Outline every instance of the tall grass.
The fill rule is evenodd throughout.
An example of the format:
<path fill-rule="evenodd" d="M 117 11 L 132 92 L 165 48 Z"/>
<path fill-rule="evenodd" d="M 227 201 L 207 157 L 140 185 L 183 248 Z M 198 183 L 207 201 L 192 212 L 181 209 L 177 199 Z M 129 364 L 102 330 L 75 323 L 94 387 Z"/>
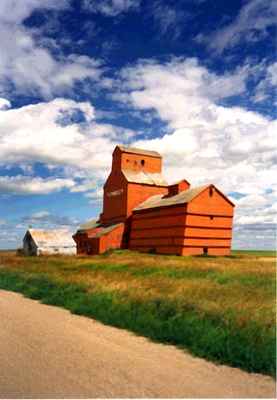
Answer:
<path fill-rule="evenodd" d="M 233 258 L 220 258 L 202 259 L 191 257 L 186 258 L 143 255 L 127 251 L 110 253 L 104 256 L 90 257 L 43 257 L 39 258 L 17 257 L 10 253 L 0 254 L 0 288 L 20 292 L 29 297 L 38 299 L 45 303 L 64 307 L 75 313 L 95 318 L 107 324 L 129 329 L 137 333 L 162 342 L 171 343 L 189 350 L 195 355 L 255 372 L 264 373 L 275 376 L 275 312 L 274 308 L 275 290 L 275 268 L 274 261 L 264 261 L 255 256 L 244 255 Z"/>

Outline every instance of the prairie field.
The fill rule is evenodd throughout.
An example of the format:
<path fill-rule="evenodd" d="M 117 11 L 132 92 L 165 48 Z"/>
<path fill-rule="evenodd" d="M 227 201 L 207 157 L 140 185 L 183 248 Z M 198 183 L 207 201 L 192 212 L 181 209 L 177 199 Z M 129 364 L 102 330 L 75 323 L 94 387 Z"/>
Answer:
<path fill-rule="evenodd" d="M 248 371 L 275 375 L 276 295 L 276 260 L 274 252 L 234 251 L 230 257 L 185 257 L 142 254 L 124 250 L 91 257 L 78 256 L 74 257 L 64 256 L 27 257 L 18 255 L 13 251 L 0 252 L 0 289 L 18 291 L 31 298 L 38 299 L 44 303 L 65 307 L 72 312 L 94 318 L 107 324 L 127 329 L 157 341 L 174 344 L 195 355 L 244 369 Z"/>

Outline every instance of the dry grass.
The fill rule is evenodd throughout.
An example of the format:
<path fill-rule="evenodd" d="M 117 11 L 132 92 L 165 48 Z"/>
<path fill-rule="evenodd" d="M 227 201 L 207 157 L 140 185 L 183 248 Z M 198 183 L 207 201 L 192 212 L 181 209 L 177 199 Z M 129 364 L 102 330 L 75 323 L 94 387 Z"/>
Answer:
<path fill-rule="evenodd" d="M 196 309 L 200 312 L 216 314 L 225 317 L 227 312 L 235 315 L 239 324 L 245 324 L 245 321 L 251 320 L 268 326 L 274 324 L 275 318 L 275 275 L 276 259 L 272 257 L 266 257 L 243 253 L 232 257 L 221 257 L 215 258 L 162 256 L 143 254 L 126 251 L 117 251 L 104 256 L 84 257 L 56 256 L 40 257 L 26 257 L 18 256 L 12 252 L 0 252 L 0 265 L 4 265 L 13 270 L 31 274 L 43 273 L 52 279 L 61 282 L 84 284 L 92 291 L 99 290 L 106 292 L 119 292 L 133 299 L 142 301 L 160 297 L 176 301 L 184 306 Z"/>
<path fill-rule="evenodd" d="M 173 343 L 186 348 L 196 355 L 243 368 L 249 371 L 262 372 L 275 376 L 275 299 L 276 293 L 275 280 L 276 258 L 271 254 L 239 252 L 230 257 L 185 257 L 152 255 L 126 251 L 115 251 L 102 256 L 84 257 L 57 256 L 27 257 L 17 255 L 13 252 L 0 252 L 0 288 L 21 292 L 30 297 L 40 299 L 47 303 L 65 307 L 74 312 L 92 317 L 109 324 L 125 328 L 160 341 Z"/>

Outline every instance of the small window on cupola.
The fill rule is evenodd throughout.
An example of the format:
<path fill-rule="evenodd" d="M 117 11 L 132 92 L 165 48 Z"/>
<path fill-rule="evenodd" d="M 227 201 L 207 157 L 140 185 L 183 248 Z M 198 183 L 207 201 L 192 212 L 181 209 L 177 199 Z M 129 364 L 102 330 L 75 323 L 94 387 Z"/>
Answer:
<path fill-rule="evenodd" d="M 145 160 L 143 158 L 141 161 L 141 165 L 144 166 L 145 164 Z"/>
<path fill-rule="evenodd" d="M 209 190 L 209 196 L 212 197 L 213 195 L 213 187 L 210 187 Z"/>

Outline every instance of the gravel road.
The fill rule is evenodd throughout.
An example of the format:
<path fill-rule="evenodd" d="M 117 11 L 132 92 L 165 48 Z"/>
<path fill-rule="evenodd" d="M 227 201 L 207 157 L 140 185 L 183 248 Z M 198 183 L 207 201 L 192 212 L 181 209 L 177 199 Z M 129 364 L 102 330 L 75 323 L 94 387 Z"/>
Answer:
<path fill-rule="evenodd" d="M 72 315 L 68 311 L 55 307 L 44 305 L 11 292 L 0 291 L 0 398 L 7 398 L 131 398 L 149 397 L 154 398 L 201 398 L 205 397 L 236 398 L 275 397 L 275 384 L 271 378 L 256 374 L 249 374 L 240 370 L 224 366 L 217 366 L 212 363 L 191 356 L 171 346 L 154 343 L 125 331 L 104 325 L 88 318 Z"/>

